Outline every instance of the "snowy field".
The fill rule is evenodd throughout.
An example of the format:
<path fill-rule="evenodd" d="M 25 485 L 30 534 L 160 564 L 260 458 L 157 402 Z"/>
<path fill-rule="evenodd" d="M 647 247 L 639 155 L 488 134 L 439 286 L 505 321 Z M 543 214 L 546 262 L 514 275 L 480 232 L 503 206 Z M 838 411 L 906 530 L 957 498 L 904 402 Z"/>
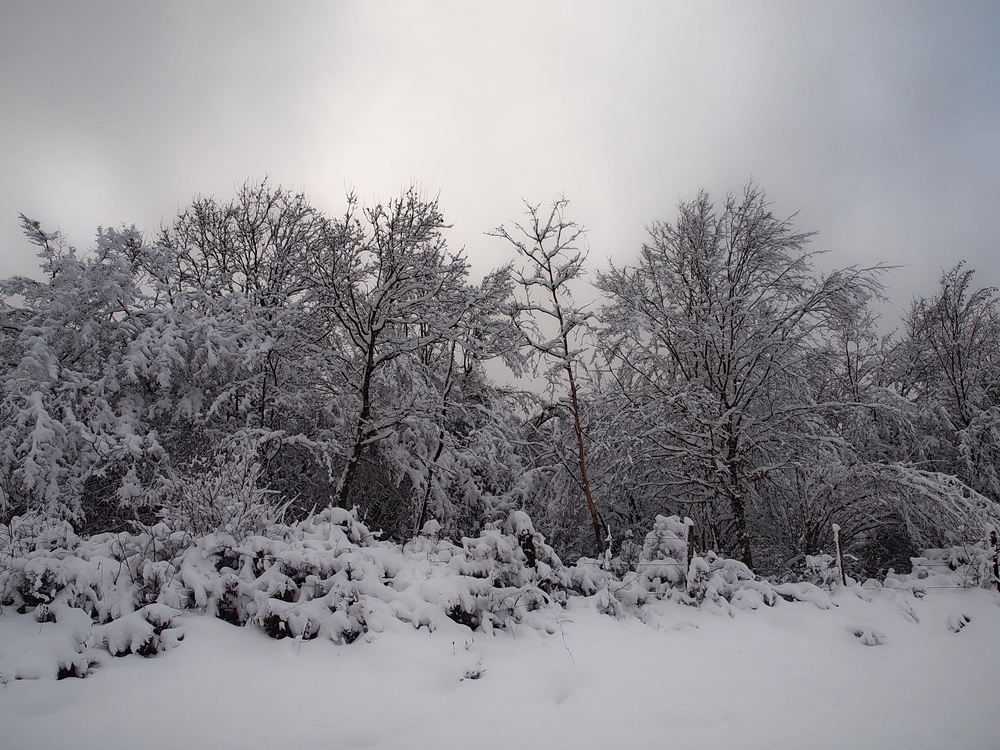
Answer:
<path fill-rule="evenodd" d="M 667 601 L 646 604 L 643 622 L 631 615 L 618 619 L 597 612 L 594 598 L 575 597 L 551 615 L 555 634 L 525 625 L 487 635 L 445 619 L 433 632 L 398 621 L 343 646 L 322 638 L 311 641 L 273 640 L 256 627 L 237 627 L 205 614 L 187 611 L 176 620 L 186 635 L 180 646 L 152 657 L 109 657 L 88 679 L 9 680 L 0 690 L 0 746 L 7 750 L 35 748 L 215 748 L 838 748 L 999 748 L 1000 739 L 1000 595 L 984 589 L 931 589 L 921 598 L 888 589 L 871 591 L 858 586 L 834 592 L 835 608 L 823 610 L 805 601 L 723 614 Z M 0 617 L 0 662 L 11 664 L 39 646 L 40 632 L 55 626 L 6 608 Z"/>

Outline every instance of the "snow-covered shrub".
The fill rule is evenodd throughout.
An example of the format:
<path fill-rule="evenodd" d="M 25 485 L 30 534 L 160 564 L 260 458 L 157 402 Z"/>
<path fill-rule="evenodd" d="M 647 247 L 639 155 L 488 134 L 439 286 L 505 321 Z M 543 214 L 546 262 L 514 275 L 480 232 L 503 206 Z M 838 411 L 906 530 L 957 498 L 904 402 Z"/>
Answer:
<path fill-rule="evenodd" d="M 453 557 L 450 564 L 454 569 L 464 575 L 488 579 L 492 585 L 499 587 L 520 587 L 531 583 L 545 590 L 560 590 L 568 584 L 566 572 L 559 558 L 554 551 L 545 541 L 544 536 L 536 531 L 528 515 L 522 511 L 516 510 L 511 512 L 504 524 L 488 524 L 478 537 L 463 539 L 461 556 Z"/>
<path fill-rule="evenodd" d="M 273 638 L 326 639 L 342 645 L 396 627 L 467 628 L 488 633 L 527 626 L 554 634 L 560 606 L 573 593 L 591 598 L 596 609 L 617 617 L 650 612 L 644 607 L 664 599 L 721 613 L 776 605 L 780 600 L 809 601 L 822 608 L 835 606 L 828 592 L 809 582 L 771 584 L 756 577 L 743 563 L 708 552 L 688 558 L 685 521 L 677 517 L 661 517 L 647 536 L 636 569 L 619 576 L 599 561 L 583 558 L 567 569 L 524 512 L 516 511 L 458 544 L 440 537 L 440 524 L 428 521 L 419 535 L 404 545 L 383 541 L 358 520 L 358 513 L 330 507 L 295 524 L 270 524 L 263 533 L 240 537 L 223 530 L 195 537 L 161 523 L 134 534 L 124 532 L 74 540 L 72 549 L 49 549 L 43 545 L 0 562 L 0 605 L 14 609 L 55 640 L 45 660 L 19 666 L 0 660 L 0 673 L 9 676 L 84 676 L 101 663 L 102 655 L 153 654 L 176 645 L 183 635 L 175 620 L 184 609 L 197 609 L 239 626 L 258 627 Z M 914 562 L 918 572 L 936 565 L 944 571 L 933 575 L 964 576 L 973 559 L 957 550 L 938 550 Z M 922 580 L 910 576 L 884 584 L 917 594 Z"/>
<path fill-rule="evenodd" d="M 993 586 L 997 584 L 994 568 L 998 553 L 987 539 L 977 544 L 965 545 L 955 545 L 950 547 L 924 550 L 923 556 L 911 558 L 912 572 L 910 579 L 915 578 L 922 581 L 934 576 L 941 580 L 939 585 L 967 587 Z M 899 577 L 893 576 L 892 581 L 898 581 Z"/>
<path fill-rule="evenodd" d="M 177 645 L 183 638 L 183 632 L 176 628 L 172 628 L 174 619 L 180 612 L 163 604 L 148 604 L 140 609 L 122 616 L 103 625 L 94 627 L 98 640 L 103 643 L 113 656 L 123 656 L 134 653 L 141 656 L 148 657 Z"/>
<path fill-rule="evenodd" d="M 782 599 L 811 602 L 822 608 L 833 606 L 828 594 L 809 582 L 776 585 L 758 577 L 741 561 L 722 557 L 710 551 L 702 555 L 689 555 L 687 538 L 689 521 L 676 516 L 658 516 L 653 529 L 647 534 L 634 570 L 619 574 L 605 569 L 594 560 L 582 558 L 568 571 L 573 591 L 586 596 L 594 596 L 599 610 L 618 617 L 626 611 L 634 611 L 651 601 L 667 599 L 694 606 L 706 606 L 716 611 L 727 612 L 733 607 L 740 609 L 756 609 L 761 606 L 772 606 Z"/>
<path fill-rule="evenodd" d="M 32 635 L 31 645 L 12 654 L 7 658 L 0 657 L 0 684 L 19 679 L 62 679 L 70 677 L 86 677 L 102 662 L 101 650 L 94 647 L 93 626 L 91 619 L 81 610 L 58 605 L 52 608 L 45 606 L 43 613 L 20 615 L 9 615 L 7 626 L 29 628 Z"/>
<path fill-rule="evenodd" d="M 611 561 L 611 569 L 619 576 L 630 570 L 634 570 L 642 556 L 644 544 L 636 541 L 634 532 L 630 529 L 626 529 L 618 549 L 618 553 Z"/>
<path fill-rule="evenodd" d="M 179 471 L 171 478 L 161 513 L 165 523 L 174 528 L 186 528 L 196 535 L 223 530 L 237 537 L 260 531 L 279 520 L 283 511 L 272 502 L 274 493 L 261 486 L 262 466 L 257 455 L 257 446 L 251 441 L 243 439 L 222 444 L 210 459 L 195 459 L 187 471 Z"/>
<path fill-rule="evenodd" d="M 597 559 L 582 557 L 568 570 L 572 591 L 583 596 L 591 596 L 612 586 L 618 586 L 622 583 L 620 576 L 614 572 L 605 568 Z M 626 570 L 625 577 L 629 577 Z"/>
<path fill-rule="evenodd" d="M 56 595 L 64 588 L 64 583 L 61 573 L 60 561 L 56 558 L 33 556 L 20 567 L 21 574 L 16 591 L 20 598 L 19 612 L 23 613 L 28 608 L 51 604 L 55 599 Z"/>
<path fill-rule="evenodd" d="M 257 624 L 273 637 L 313 638 L 321 635 L 340 643 L 349 643 L 368 631 L 385 629 L 393 621 L 435 628 L 446 618 L 474 629 L 484 625 L 490 628 L 523 621 L 532 613 L 562 596 L 570 580 L 558 557 L 522 512 L 511 513 L 502 531 L 491 525 L 477 537 L 464 539 L 462 547 L 435 537 L 441 528 L 436 522 L 425 524 L 425 533 L 403 546 L 381 541 L 357 519 L 356 511 L 328 509 L 292 526 L 272 525 L 266 534 L 238 539 L 222 531 L 197 538 L 179 562 L 179 578 L 191 593 L 193 605 L 237 625 Z"/>
<path fill-rule="evenodd" d="M 687 520 L 676 516 L 657 516 L 653 528 L 646 536 L 632 570 L 627 569 L 620 557 L 611 563 L 611 571 L 603 570 L 607 567 L 599 561 L 581 558 L 571 572 L 575 590 L 585 595 L 595 594 L 605 590 L 618 602 L 631 606 L 640 606 L 649 601 L 682 594 L 687 589 L 688 563 Z M 602 606 L 602 611 L 612 611 L 614 606 Z"/>
<path fill-rule="evenodd" d="M 652 592 L 663 591 L 662 587 L 675 587 L 684 585 L 688 575 L 688 544 L 687 540 L 688 528 L 685 521 L 676 516 L 656 516 L 653 529 L 646 536 L 636 569 L 647 589 Z"/>
<path fill-rule="evenodd" d="M 718 594 L 717 590 L 712 584 L 712 570 L 707 560 L 701 557 L 694 556 L 688 568 L 685 581 L 687 593 L 695 603 L 702 603 L 710 593 L 716 595 L 711 598 L 717 598 Z"/>
<path fill-rule="evenodd" d="M 76 545 L 77 538 L 71 525 L 65 520 L 49 518 L 35 513 L 29 513 L 22 516 L 13 516 L 7 524 L 0 524 L 0 562 L 6 558 L 24 556 L 35 550 L 71 549 Z"/>
<path fill-rule="evenodd" d="M 828 554 L 814 555 L 805 556 L 805 580 L 829 590 L 841 582 L 840 571 L 835 557 Z"/>
<path fill-rule="evenodd" d="M 138 534 L 103 534 L 87 539 L 75 539 L 70 550 L 37 545 L 23 554 L 0 561 L 0 605 L 14 610 L 5 616 L 29 617 L 39 623 L 45 644 L 28 656 L 0 665 L 1 679 L 85 676 L 101 663 L 101 654 L 122 655 L 134 653 L 148 657 L 178 644 L 183 635 L 173 621 L 187 601 L 178 577 L 179 552 L 191 539 L 186 533 L 170 532 L 163 524 Z"/>

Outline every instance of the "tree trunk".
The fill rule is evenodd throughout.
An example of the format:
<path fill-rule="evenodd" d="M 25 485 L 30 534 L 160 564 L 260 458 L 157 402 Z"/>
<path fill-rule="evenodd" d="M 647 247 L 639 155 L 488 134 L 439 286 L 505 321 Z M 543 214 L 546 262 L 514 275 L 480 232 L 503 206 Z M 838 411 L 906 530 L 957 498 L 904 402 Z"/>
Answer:
<path fill-rule="evenodd" d="M 580 417 L 580 410 L 575 379 L 570 365 L 566 366 L 569 382 L 574 423 L 578 454 L 578 460 L 583 487 L 595 534 L 598 556 L 605 551 L 605 545 L 603 531 L 592 494 L 586 463 L 584 441 Z"/>
<path fill-rule="evenodd" d="M 729 471 L 729 484 L 728 493 L 736 530 L 737 542 L 740 551 L 742 562 L 752 569 L 753 565 L 751 543 L 746 521 L 746 505 L 740 485 L 741 484 L 738 465 L 738 439 L 731 429 L 727 447 L 727 459 Z"/>
<path fill-rule="evenodd" d="M 428 467 L 428 471 L 425 490 L 414 534 L 419 534 L 425 522 L 434 476 L 434 470 L 437 462 L 442 454 L 445 440 L 445 419 L 447 415 L 448 398 L 452 387 L 452 381 L 454 362 L 455 345 L 453 342 L 450 348 L 450 356 L 443 395 L 437 446 L 433 457 Z"/>
<path fill-rule="evenodd" d="M 578 456 L 578 463 L 581 475 L 581 479 L 587 504 L 591 517 L 595 535 L 597 554 L 602 555 L 605 550 L 605 544 L 603 531 L 592 493 L 587 469 L 585 447 L 581 421 L 577 386 L 573 371 L 572 364 L 569 359 L 570 346 L 561 307 L 555 289 L 554 277 L 550 266 L 549 270 L 549 278 L 552 283 L 551 289 L 553 306 L 560 329 L 563 349 L 566 356 L 565 368 L 569 384 Z"/>
<path fill-rule="evenodd" d="M 365 370 L 363 377 L 361 393 L 362 406 L 358 417 L 355 441 L 352 451 L 338 485 L 338 506 L 347 510 L 349 498 L 364 447 L 366 428 L 371 414 L 371 381 L 373 376 L 375 344 L 373 335 L 368 348 Z"/>

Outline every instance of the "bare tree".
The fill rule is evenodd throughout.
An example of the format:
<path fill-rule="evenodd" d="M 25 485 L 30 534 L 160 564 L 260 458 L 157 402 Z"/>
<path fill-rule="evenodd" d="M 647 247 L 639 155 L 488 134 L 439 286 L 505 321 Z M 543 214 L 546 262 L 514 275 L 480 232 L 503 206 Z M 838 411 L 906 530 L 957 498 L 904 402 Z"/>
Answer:
<path fill-rule="evenodd" d="M 526 224 L 516 224 L 513 234 L 502 226 L 490 233 L 513 244 L 525 263 L 517 278 L 523 294 L 513 311 L 525 345 L 539 358 L 553 363 L 546 371 L 548 382 L 554 390 L 565 376 L 569 399 L 568 406 L 572 421 L 580 483 L 592 521 L 598 553 L 603 553 L 605 546 L 603 529 L 594 499 L 587 464 L 587 453 L 582 423 L 578 373 L 582 358 L 578 337 L 591 328 L 592 315 L 574 303 L 570 285 L 583 276 L 587 252 L 579 246 L 584 231 L 564 215 L 568 200 L 561 198 L 554 202 L 546 216 L 537 205 L 526 204 Z"/>

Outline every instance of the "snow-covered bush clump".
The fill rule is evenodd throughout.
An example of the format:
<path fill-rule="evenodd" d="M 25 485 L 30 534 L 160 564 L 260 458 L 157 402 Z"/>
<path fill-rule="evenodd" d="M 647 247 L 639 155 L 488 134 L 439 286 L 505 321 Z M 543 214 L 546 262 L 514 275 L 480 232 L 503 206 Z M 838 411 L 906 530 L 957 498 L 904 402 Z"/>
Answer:
<path fill-rule="evenodd" d="M 644 589 L 650 593 L 661 594 L 670 588 L 685 587 L 690 570 L 687 562 L 689 554 L 688 545 L 688 525 L 677 516 L 657 516 L 652 530 L 647 534 L 636 569 Z"/>
<path fill-rule="evenodd" d="M 829 554 L 805 555 L 805 580 L 826 589 L 832 589 L 840 580 L 841 574 L 835 557 Z"/>
<path fill-rule="evenodd" d="M 479 537 L 463 539 L 461 554 L 452 556 L 449 567 L 461 576 L 485 581 L 489 584 L 474 604 L 474 612 L 469 611 L 470 597 L 458 603 L 458 608 L 450 610 L 450 616 L 461 622 L 463 617 L 471 618 L 468 623 L 477 622 L 491 628 L 528 620 L 530 613 L 554 602 L 564 602 L 570 579 L 558 556 L 534 527 L 528 515 L 522 511 L 512 511 L 501 529 L 500 524 L 488 524 Z"/>
<path fill-rule="evenodd" d="M 641 604 L 648 599 L 666 597 L 671 590 L 677 587 L 683 588 L 687 569 L 688 548 L 686 518 L 684 522 L 677 516 L 665 517 L 659 514 L 655 520 L 653 529 L 647 534 L 637 557 L 630 554 L 612 559 L 609 564 L 599 560 L 581 558 L 570 572 L 574 590 L 586 596 L 593 595 L 602 590 L 613 588 L 620 600 L 633 604 Z"/>
<path fill-rule="evenodd" d="M 474 629 L 504 627 L 527 620 L 530 613 L 559 599 L 569 581 L 564 567 L 524 513 L 514 511 L 503 527 L 488 525 L 478 537 L 463 539 L 461 546 L 437 537 L 441 526 L 432 521 L 424 525 L 423 533 L 404 546 L 379 541 L 350 511 L 328 509 L 297 525 L 272 527 L 267 536 L 255 535 L 238 542 L 230 534 L 218 533 L 199 538 L 181 560 L 180 576 L 193 598 L 193 604 L 235 624 L 255 623 L 274 637 L 312 638 L 323 635 L 339 643 L 350 643 L 364 633 L 381 631 L 399 622 L 434 629 L 446 618 Z"/>
<path fill-rule="evenodd" d="M 658 518 L 631 570 L 620 560 L 581 559 L 568 569 L 522 511 L 512 511 L 503 523 L 487 524 L 479 535 L 456 542 L 441 538 L 441 525 L 432 520 L 405 546 L 383 540 L 359 521 L 356 511 L 329 508 L 293 525 L 272 523 L 260 534 L 215 531 L 196 538 L 161 523 L 134 533 L 101 534 L 85 540 L 64 527 L 43 529 L 31 520 L 11 524 L 0 542 L 0 604 L 6 627 L 38 630 L 37 646 L 25 652 L 0 655 L 0 680 L 87 675 L 107 658 L 132 654 L 150 656 L 177 645 L 184 636 L 176 621 L 182 610 L 195 609 L 239 626 L 258 627 L 274 638 L 327 639 L 342 645 L 392 628 L 456 628 L 514 633 L 521 625 L 554 634 L 561 609 L 571 595 L 591 598 L 596 609 L 619 617 L 629 613 L 644 617 L 667 601 L 720 613 L 777 605 L 781 600 L 810 602 L 823 609 L 833 607 L 838 580 L 828 558 L 813 559 L 815 581 L 774 584 L 759 578 L 742 562 L 689 549 L 689 522 L 676 516 Z M 914 573 L 851 586 L 861 597 L 870 587 L 898 588 L 900 596 L 921 595 L 932 575 L 943 585 L 978 585 L 992 581 L 992 547 L 934 549 L 913 560 Z"/>
<path fill-rule="evenodd" d="M 997 558 L 997 551 L 988 540 L 972 545 L 958 545 L 945 548 L 926 549 L 921 556 L 911 558 L 912 572 L 904 576 L 897 575 L 891 570 L 884 583 L 886 587 L 910 589 L 919 596 L 926 590 L 929 579 L 934 578 L 934 586 L 965 588 L 988 586 L 994 586 L 998 583 L 996 574 Z"/>
<path fill-rule="evenodd" d="M 38 543 L 14 549 L 7 541 L 0 573 L 0 602 L 11 616 L 67 625 L 58 648 L 48 648 L 45 666 L 0 663 L 4 679 L 66 675 L 84 676 L 101 662 L 100 654 L 149 656 L 177 644 L 183 635 L 172 623 L 182 609 L 198 609 L 237 625 L 261 627 L 271 637 L 308 639 L 323 637 L 344 645 L 364 635 L 402 626 L 436 628 L 448 622 L 485 630 L 513 629 L 522 623 L 554 633 L 554 626 L 538 612 L 565 599 L 570 583 L 569 573 L 524 512 L 513 511 L 504 523 L 490 524 L 477 536 L 463 539 L 461 545 L 439 538 L 440 524 L 430 520 L 417 537 L 405 545 L 384 542 L 357 519 L 357 513 L 331 507 L 294 525 L 271 524 L 264 534 L 239 536 L 221 530 L 195 538 L 161 523 L 139 533 L 103 534 L 84 541 L 68 532 L 57 549 Z"/>
<path fill-rule="evenodd" d="M 70 523 L 60 519 L 51 519 L 35 514 L 27 514 L 23 516 L 13 516 L 8 524 L 0 524 L 0 566 L 5 559 L 25 555 L 37 549 L 64 549 L 73 544 L 76 536 Z"/>
<path fill-rule="evenodd" d="M 28 537 L 19 522 L 17 534 L 8 534 L 0 547 L 0 601 L 5 615 L 35 622 L 43 638 L 28 652 L 13 655 L 0 662 L 0 681 L 23 678 L 85 676 L 107 655 L 122 656 L 133 653 L 148 657 L 177 645 L 184 635 L 173 623 L 185 601 L 176 579 L 178 554 L 188 546 L 189 535 L 173 532 L 161 524 L 142 534 L 103 534 L 84 541 L 66 529 L 59 533 L 59 546 L 53 547 L 46 533 Z"/>
<path fill-rule="evenodd" d="M 196 534 L 203 534 L 215 530 L 225 530 L 240 537 L 262 529 L 280 519 L 286 506 L 276 506 L 271 500 L 275 493 L 261 486 L 262 467 L 257 455 L 257 445 L 246 437 L 229 441 L 217 447 L 211 457 L 193 459 L 190 467 L 184 470 L 176 470 L 170 480 L 164 483 L 164 504 L 160 512 L 162 519 L 173 528 L 185 528 Z"/>
<path fill-rule="evenodd" d="M 617 558 L 608 567 L 593 559 L 581 558 L 569 572 L 574 591 L 587 596 L 595 596 L 600 610 L 617 615 L 657 600 L 671 600 L 691 606 L 705 606 L 719 612 L 730 612 L 733 607 L 741 609 L 756 609 L 761 606 L 772 606 L 782 599 L 793 601 L 809 601 L 824 608 L 833 606 L 829 595 L 810 582 L 776 585 L 758 577 L 743 562 L 722 557 L 711 551 L 698 556 L 689 546 L 690 520 L 674 516 L 657 516 L 653 529 L 647 534 L 640 554 L 632 569 L 617 573 L 623 566 Z"/>

